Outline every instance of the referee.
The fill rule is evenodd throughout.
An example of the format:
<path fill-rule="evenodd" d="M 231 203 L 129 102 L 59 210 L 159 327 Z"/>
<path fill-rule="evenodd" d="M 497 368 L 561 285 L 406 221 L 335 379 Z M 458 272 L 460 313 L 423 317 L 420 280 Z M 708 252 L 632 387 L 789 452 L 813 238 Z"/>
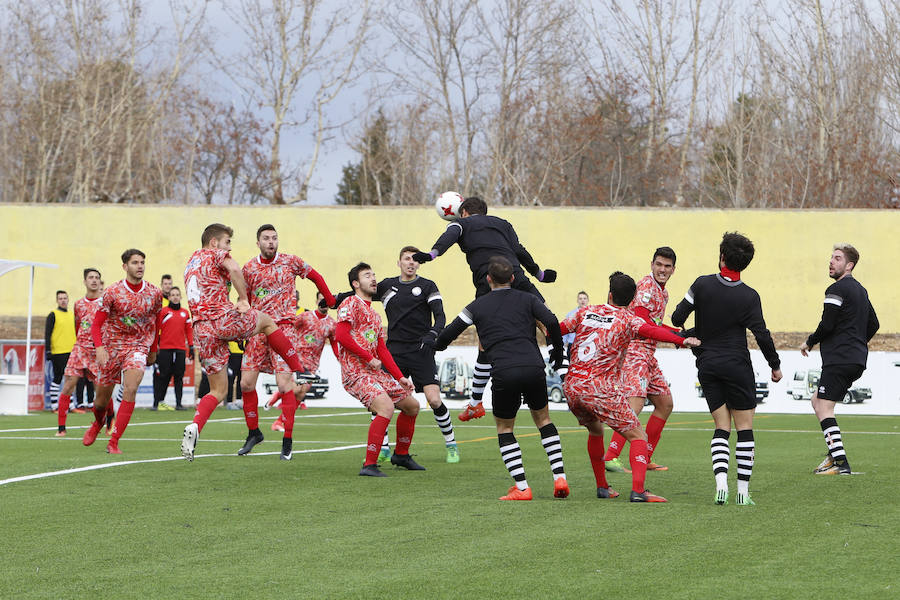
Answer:
<path fill-rule="evenodd" d="M 854 381 L 860 377 L 866 368 L 869 341 L 879 329 L 879 323 L 865 288 L 851 275 L 859 259 L 859 252 L 851 244 L 835 244 L 829 264 L 829 276 L 836 281 L 826 289 L 822 318 L 817 328 L 799 348 L 803 356 L 807 356 L 810 349 L 820 343 L 822 369 L 817 391 L 812 398 L 812 406 L 822 428 L 828 453 L 814 473 L 823 475 L 840 474 L 851 474 L 851 469 L 842 441 L 842 436 L 835 417 L 835 403 L 842 400 Z"/>

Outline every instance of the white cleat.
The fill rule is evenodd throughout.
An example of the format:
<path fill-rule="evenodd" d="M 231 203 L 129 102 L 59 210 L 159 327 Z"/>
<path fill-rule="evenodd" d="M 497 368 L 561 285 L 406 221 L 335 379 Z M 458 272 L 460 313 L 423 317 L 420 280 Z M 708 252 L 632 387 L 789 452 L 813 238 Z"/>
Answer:
<path fill-rule="evenodd" d="M 181 447 L 182 453 L 183 456 L 190 461 L 193 461 L 194 457 L 194 453 L 199 435 L 199 429 L 197 423 L 189 423 L 184 430 L 184 435 Z"/>

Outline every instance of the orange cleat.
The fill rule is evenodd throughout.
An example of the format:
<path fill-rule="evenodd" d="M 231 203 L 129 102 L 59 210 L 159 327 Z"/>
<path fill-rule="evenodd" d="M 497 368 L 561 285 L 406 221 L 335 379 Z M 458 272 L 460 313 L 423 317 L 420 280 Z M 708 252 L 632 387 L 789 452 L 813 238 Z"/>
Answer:
<path fill-rule="evenodd" d="M 121 450 L 118 447 L 118 440 L 114 439 L 110 439 L 108 443 L 106 448 L 106 452 L 110 454 L 122 454 Z"/>
<path fill-rule="evenodd" d="M 668 501 L 665 498 L 651 493 L 647 490 L 643 492 L 639 493 L 632 490 L 630 497 L 630 502 L 647 503 L 664 503 Z"/>
<path fill-rule="evenodd" d="M 76 407 L 69 412 L 71 412 L 77 414 L 84 414 L 86 411 L 83 409 L 79 407 Z"/>
<path fill-rule="evenodd" d="M 96 421 L 94 421 L 85 433 L 82 441 L 84 446 L 89 446 L 93 444 L 96 440 L 101 428 L 101 424 Z"/>
<path fill-rule="evenodd" d="M 301 401 L 299 405 L 299 409 L 301 410 L 305 410 L 308 408 L 305 402 L 306 401 Z"/>
<path fill-rule="evenodd" d="M 56 432 L 55 437 L 64 437 L 67 435 L 67 431 L 64 429 L 63 429 Z"/>
<path fill-rule="evenodd" d="M 668 471 L 669 468 L 666 466 L 660 465 L 656 463 L 652 462 L 649 462 L 647 468 L 648 471 Z"/>
<path fill-rule="evenodd" d="M 477 406 L 467 405 L 463 411 L 458 415 L 458 419 L 464 422 L 473 419 L 481 418 L 485 416 L 485 410 L 481 402 Z"/>
<path fill-rule="evenodd" d="M 566 478 L 560 477 L 555 480 L 554 485 L 554 497 L 559 498 L 565 498 L 569 496 L 570 490 Z"/>
<path fill-rule="evenodd" d="M 528 501 L 532 500 L 532 492 L 530 486 L 524 490 L 520 490 L 514 485 L 509 488 L 508 494 L 499 498 L 501 500 L 513 500 Z"/>
<path fill-rule="evenodd" d="M 271 425 L 271 430 L 274 431 L 284 432 L 285 430 L 284 425 L 284 421 L 280 415 Z"/>

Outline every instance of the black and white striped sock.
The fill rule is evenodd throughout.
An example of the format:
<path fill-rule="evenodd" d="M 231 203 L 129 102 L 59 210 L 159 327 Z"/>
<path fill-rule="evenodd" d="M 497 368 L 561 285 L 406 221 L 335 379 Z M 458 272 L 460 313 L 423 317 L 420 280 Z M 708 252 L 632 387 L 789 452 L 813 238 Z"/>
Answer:
<path fill-rule="evenodd" d="M 55 410 L 58 406 L 58 401 L 60 390 L 60 385 L 52 381 L 49 386 L 49 391 L 51 407 Z"/>
<path fill-rule="evenodd" d="M 484 391 L 490 378 L 491 365 L 485 352 L 480 350 L 476 359 L 473 372 L 472 393 L 470 405 L 476 406 L 482 402 Z"/>
<path fill-rule="evenodd" d="M 847 460 L 846 453 L 843 444 L 841 431 L 837 423 L 836 418 L 832 417 L 821 420 L 820 423 L 828 450 L 835 462 L 836 463 L 842 463 Z"/>
<path fill-rule="evenodd" d="M 501 433 L 497 435 L 500 448 L 501 456 L 507 469 L 514 480 L 516 487 L 520 490 L 524 490 L 528 488 L 524 467 L 522 461 L 522 456 L 520 447 L 513 433 Z"/>
<path fill-rule="evenodd" d="M 450 413 L 442 401 L 439 407 L 438 407 L 433 410 L 435 419 L 445 440 L 445 444 L 450 444 L 455 443 L 455 437 Z"/>
<path fill-rule="evenodd" d="M 754 463 L 755 445 L 753 430 L 750 429 L 746 430 L 738 430 L 735 454 L 737 466 L 737 483 L 739 495 L 747 495 L 749 492 L 749 484 Z"/>
<path fill-rule="evenodd" d="M 730 431 L 716 429 L 710 444 L 713 470 L 716 482 L 717 489 L 728 489 L 727 479 L 729 466 L 730 452 L 728 440 L 730 436 Z"/>
<path fill-rule="evenodd" d="M 553 473 L 554 479 L 562 478 L 566 477 L 564 470 L 562 451 L 560 437 L 557 429 L 553 423 L 549 423 L 539 429 L 543 446 L 550 462 L 551 469 Z"/>

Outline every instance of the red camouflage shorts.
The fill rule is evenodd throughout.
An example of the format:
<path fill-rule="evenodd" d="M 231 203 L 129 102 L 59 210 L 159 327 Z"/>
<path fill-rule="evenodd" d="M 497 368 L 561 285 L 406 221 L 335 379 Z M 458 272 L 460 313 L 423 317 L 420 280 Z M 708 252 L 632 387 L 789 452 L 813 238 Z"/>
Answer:
<path fill-rule="evenodd" d="M 627 401 L 627 397 L 616 385 L 594 380 L 576 378 L 566 377 L 564 388 L 569 408 L 576 417 L 580 425 L 585 426 L 595 421 L 599 420 L 618 432 L 623 433 L 632 429 L 640 428 L 640 422 L 636 414 Z"/>
<path fill-rule="evenodd" d="M 241 371 L 256 371 L 266 373 L 292 373 L 293 371 L 286 362 L 269 344 L 267 336 L 261 333 L 249 339 L 245 347 Z M 299 334 L 295 328 L 289 325 L 278 325 L 296 351 L 299 345 Z"/>
<path fill-rule="evenodd" d="M 139 370 L 143 371 L 147 364 L 148 349 L 144 346 L 107 346 L 109 358 L 105 365 L 99 368 L 99 372 L 97 380 L 98 385 L 105 386 L 113 385 L 121 382 L 121 372 L 128 370 Z"/>
<path fill-rule="evenodd" d="M 349 380 L 345 378 L 342 382 L 344 388 L 350 395 L 356 398 L 368 409 L 376 397 L 382 394 L 388 395 L 394 404 L 411 394 L 403 386 L 388 373 L 382 370 L 378 370 L 353 376 L 355 377 Z"/>
<path fill-rule="evenodd" d="M 649 395 L 671 395 L 671 391 L 654 355 L 647 356 L 640 353 L 628 351 L 622 372 L 623 384 L 622 391 L 628 397 L 645 398 Z"/>
<path fill-rule="evenodd" d="M 64 374 L 67 377 L 84 377 L 91 381 L 95 381 L 99 375 L 100 371 L 96 361 L 96 352 L 93 347 L 89 348 L 77 343 L 71 351 Z"/>
<path fill-rule="evenodd" d="M 212 375 L 223 370 L 227 365 L 230 354 L 227 341 L 247 339 L 253 336 L 256 329 L 260 313 L 253 308 L 242 314 L 232 309 L 217 319 L 198 321 L 193 325 L 194 339 L 194 346 L 198 348 L 201 364 L 208 374 Z"/>

